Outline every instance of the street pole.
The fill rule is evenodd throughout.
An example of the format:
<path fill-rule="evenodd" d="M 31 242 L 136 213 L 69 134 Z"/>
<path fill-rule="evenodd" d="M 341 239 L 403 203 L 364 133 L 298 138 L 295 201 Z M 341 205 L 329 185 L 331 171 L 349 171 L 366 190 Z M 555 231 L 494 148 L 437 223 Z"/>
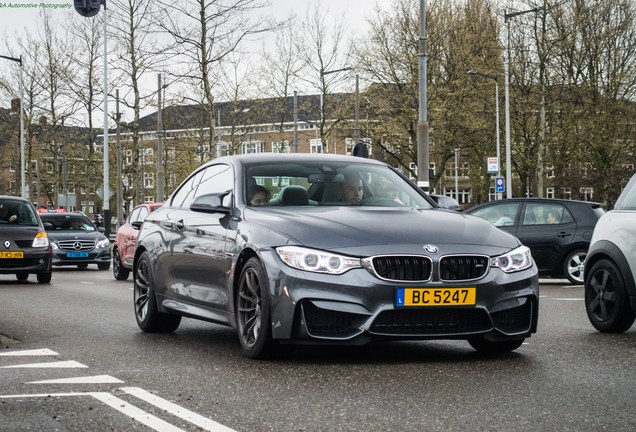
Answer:
<path fill-rule="evenodd" d="M 326 71 L 321 68 L 320 71 L 320 83 L 322 90 L 320 96 L 320 134 L 321 144 L 323 147 L 323 151 L 325 145 L 323 141 L 324 139 L 324 132 L 325 124 L 326 120 L 324 114 L 325 96 L 326 98 L 325 89 L 326 85 L 323 85 L 324 77 L 326 75 L 336 73 L 343 71 L 348 71 L 354 69 L 350 66 L 346 66 L 339 69 Z"/>
<path fill-rule="evenodd" d="M 510 51 L 510 19 L 517 16 L 529 13 L 538 12 L 542 10 L 542 7 L 541 7 L 531 9 L 517 12 L 507 13 L 504 9 L 504 19 L 506 26 L 506 47 L 504 51 L 504 63 L 505 85 L 505 107 L 506 157 L 506 198 L 512 198 L 511 168 L 511 154 L 510 121 L 509 90 L 509 73 Z"/>
<path fill-rule="evenodd" d="M 18 58 L 0 55 L 1 58 L 19 63 L 20 67 L 20 82 L 19 86 L 20 94 L 20 105 L 19 109 L 20 111 L 19 115 L 20 123 L 20 162 L 21 184 L 21 198 L 29 198 L 26 190 L 25 175 L 25 154 L 24 131 L 24 118 L 23 120 L 24 109 L 23 102 L 24 98 L 23 91 L 24 93 L 23 74 L 23 64 L 22 55 Z"/>
<path fill-rule="evenodd" d="M 117 205 L 117 229 L 123 224 L 123 217 L 122 213 L 123 207 L 122 174 L 121 171 L 121 152 L 120 129 L 120 123 L 119 96 L 119 89 L 116 89 L 116 120 L 117 118 L 116 127 L 116 165 L 117 181 L 116 189 L 117 199 L 116 197 Z"/>
<path fill-rule="evenodd" d="M 157 202 L 162 202 L 164 199 L 164 181 L 163 158 L 163 145 L 162 140 L 163 136 L 162 115 L 162 101 L 161 94 L 162 86 L 161 75 L 159 72 L 158 77 L 158 100 L 157 123 L 157 198 Z"/>
<path fill-rule="evenodd" d="M 106 4 L 104 0 L 104 23 L 103 27 L 104 35 L 103 66 L 103 98 L 104 124 L 103 128 L 104 132 L 103 153 L 103 204 L 104 222 L 105 234 L 108 239 L 110 233 L 110 227 L 111 215 L 109 202 L 110 198 L 109 176 L 108 127 L 108 103 L 107 52 L 107 17 Z"/>
<path fill-rule="evenodd" d="M 354 140 L 354 145 L 359 143 L 360 139 L 359 115 L 360 100 L 359 99 L 359 74 L 355 74 L 355 117 Z"/>
<path fill-rule="evenodd" d="M 419 76 L 418 80 L 419 84 L 419 116 L 417 128 L 417 162 L 418 172 L 417 176 L 418 182 L 418 186 L 428 193 L 429 189 L 429 128 L 427 112 L 427 47 L 426 43 L 427 39 L 426 32 L 426 0 L 420 0 L 420 31 L 418 61 Z"/>
<path fill-rule="evenodd" d="M 293 113 L 294 123 L 293 140 L 293 144 L 295 149 L 295 153 L 298 153 L 298 127 L 297 106 L 297 92 L 298 91 L 294 90 L 293 97 Z"/>

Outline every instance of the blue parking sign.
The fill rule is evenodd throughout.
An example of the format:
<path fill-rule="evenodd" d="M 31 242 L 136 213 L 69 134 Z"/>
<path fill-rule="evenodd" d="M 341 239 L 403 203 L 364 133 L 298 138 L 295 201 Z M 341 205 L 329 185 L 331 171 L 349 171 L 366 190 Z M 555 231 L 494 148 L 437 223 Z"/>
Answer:
<path fill-rule="evenodd" d="M 497 193 L 501 193 L 505 191 L 505 185 L 504 178 L 502 177 L 496 177 L 495 180 L 495 192 Z"/>

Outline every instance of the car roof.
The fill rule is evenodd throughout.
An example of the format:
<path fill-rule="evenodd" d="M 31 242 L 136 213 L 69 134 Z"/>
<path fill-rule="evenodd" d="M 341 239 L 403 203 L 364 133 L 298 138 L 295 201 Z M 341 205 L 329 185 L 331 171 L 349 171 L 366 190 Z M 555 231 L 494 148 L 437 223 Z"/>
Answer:
<path fill-rule="evenodd" d="M 214 159 L 206 164 L 206 166 L 218 163 L 231 163 L 246 164 L 256 162 L 261 162 L 266 163 L 273 162 L 280 163 L 309 162 L 313 161 L 318 162 L 341 162 L 369 164 L 375 165 L 386 166 L 384 162 L 360 157 L 322 153 L 317 154 L 295 153 L 258 153 L 254 154 L 243 154 L 224 156 Z"/>
<path fill-rule="evenodd" d="M 0 195 L 0 200 L 15 200 L 25 202 L 30 202 L 28 199 L 16 196 L 6 195 Z"/>

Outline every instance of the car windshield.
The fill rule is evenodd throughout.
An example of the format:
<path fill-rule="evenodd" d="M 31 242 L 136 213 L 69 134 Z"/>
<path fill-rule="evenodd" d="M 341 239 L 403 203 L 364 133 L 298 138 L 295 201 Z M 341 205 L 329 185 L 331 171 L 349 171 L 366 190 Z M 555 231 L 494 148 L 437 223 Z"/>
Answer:
<path fill-rule="evenodd" d="M 87 217 L 81 214 L 48 215 L 43 214 L 41 217 L 43 222 L 51 224 L 51 228 L 47 227 L 49 230 L 62 231 L 95 231 L 95 226 L 91 223 Z"/>
<path fill-rule="evenodd" d="M 433 207 L 414 185 L 386 166 L 352 162 L 324 162 L 316 161 L 298 162 L 255 163 L 247 165 L 246 178 L 245 202 L 249 205 L 306 205 L 337 206 L 350 205 L 427 208 Z"/>
<path fill-rule="evenodd" d="M 2 199 L 0 202 L 0 224 L 22 225 L 33 226 L 37 226 L 38 224 L 37 216 L 34 210 L 29 203 L 23 201 L 7 199 Z"/>

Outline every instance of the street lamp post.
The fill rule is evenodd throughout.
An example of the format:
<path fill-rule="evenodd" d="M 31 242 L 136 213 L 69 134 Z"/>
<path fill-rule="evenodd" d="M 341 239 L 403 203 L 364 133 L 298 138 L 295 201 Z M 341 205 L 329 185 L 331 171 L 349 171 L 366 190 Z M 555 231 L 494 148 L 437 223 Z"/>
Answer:
<path fill-rule="evenodd" d="M 487 74 L 472 70 L 466 72 L 470 75 L 479 76 L 484 78 L 491 79 L 495 81 L 495 99 L 496 121 L 496 146 L 497 168 L 497 177 L 501 177 L 501 171 L 500 148 L 500 140 L 499 117 L 499 106 L 498 83 L 498 75 L 494 74 Z M 502 199 L 500 193 L 496 193 L 496 200 Z"/>
<path fill-rule="evenodd" d="M 504 51 L 504 63 L 505 85 L 505 122 L 506 144 L 506 198 L 512 198 L 511 168 L 510 119 L 509 96 L 509 79 L 510 37 L 510 19 L 523 14 L 539 12 L 544 8 L 541 7 L 531 9 L 517 12 L 506 13 L 504 10 L 504 19 L 506 26 L 506 48 Z"/>
<path fill-rule="evenodd" d="M 353 68 L 349 66 L 344 67 L 339 69 L 332 70 L 328 70 L 320 69 L 320 82 L 322 89 L 320 96 L 320 119 L 321 137 L 320 135 L 321 144 L 325 145 L 322 142 L 324 138 L 323 136 L 324 124 L 325 120 L 324 113 L 324 105 L 325 91 L 323 84 L 324 76 L 330 74 L 336 73 L 344 71 L 349 71 L 353 69 Z"/>
<path fill-rule="evenodd" d="M 23 102 L 24 98 L 23 93 L 24 89 L 23 80 L 23 66 L 22 55 L 18 58 L 7 56 L 0 55 L 0 59 L 1 58 L 19 63 L 20 67 L 20 111 L 19 115 L 20 121 L 20 162 L 21 184 L 21 198 L 27 198 L 26 188 L 25 181 L 25 148 L 24 137 Z"/>

